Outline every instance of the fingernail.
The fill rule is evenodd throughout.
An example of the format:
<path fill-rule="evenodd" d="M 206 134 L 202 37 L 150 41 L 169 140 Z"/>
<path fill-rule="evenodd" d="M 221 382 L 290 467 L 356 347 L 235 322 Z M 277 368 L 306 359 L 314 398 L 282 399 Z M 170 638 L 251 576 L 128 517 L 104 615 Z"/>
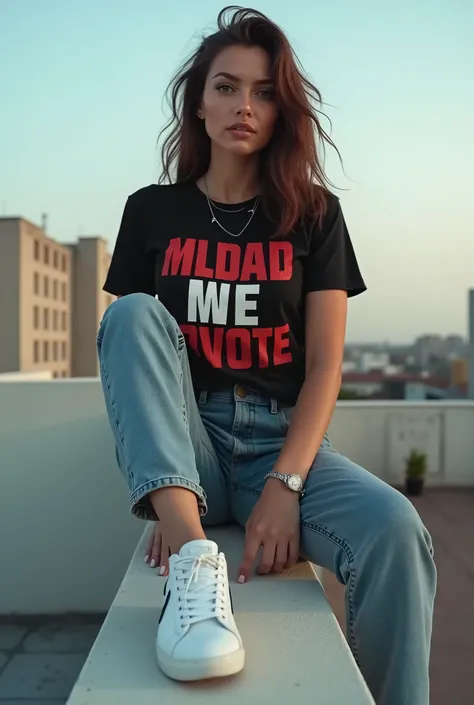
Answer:
<path fill-rule="evenodd" d="M 144 562 L 147 563 L 148 563 L 149 559 L 149 555 L 146 555 L 144 558 Z"/>
<path fill-rule="evenodd" d="M 160 575 L 164 575 L 164 574 L 166 571 L 166 566 L 161 566 L 160 571 L 159 570 Z"/>
<path fill-rule="evenodd" d="M 150 563 L 150 567 L 153 568 L 157 567 L 156 566 L 156 562 L 155 559 L 152 559 Z"/>
<path fill-rule="evenodd" d="M 241 575 L 240 575 L 238 579 L 238 583 L 240 583 L 241 584 L 245 582 L 245 576 Z"/>

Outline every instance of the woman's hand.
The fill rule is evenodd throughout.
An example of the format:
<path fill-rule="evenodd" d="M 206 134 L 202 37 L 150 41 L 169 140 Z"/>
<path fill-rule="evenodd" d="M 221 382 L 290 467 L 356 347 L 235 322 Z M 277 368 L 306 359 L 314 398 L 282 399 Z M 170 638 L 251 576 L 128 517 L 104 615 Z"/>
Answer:
<path fill-rule="evenodd" d="M 246 526 L 245 547 L 243 559 L 240 566 L 238 582 L 248 581 L 253 563 L 261 546 L 263 547 L 261 563 L 256 571 L 260 574 L 265 574 L 271 572 L 279 572 L 294 565 L 299 557 L 300 515 L 299 494 L 291 491 L 278 479 L 268 479 L 263 491 L 248 520 Z"/>
<path fill-rule="evenodd" d="M 169 543 L 165 539 L 162 533 L 160 522 L 156 521 L 150 537 L 145 557 L 145 563 L 149 564 L 151 568 L 160 567 L 159 574 L 164 576 L 168 574 L 169 565 L 168 560 L 170 553 Z"/>

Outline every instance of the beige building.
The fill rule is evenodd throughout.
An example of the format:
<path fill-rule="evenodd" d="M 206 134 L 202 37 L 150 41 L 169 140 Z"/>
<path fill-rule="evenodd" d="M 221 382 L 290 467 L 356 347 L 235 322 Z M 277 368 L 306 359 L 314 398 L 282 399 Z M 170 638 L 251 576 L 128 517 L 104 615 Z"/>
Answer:
<path fill-rule="evenodd" d="M 97 376 L 96 335 L 102 314 L 113 298 L 101 290 L 111 260 L 105 240 L 97 237 L 80 238 L 76 243 L 69 245 L 59 243 L 47 236 L 42 229 L 22 218 L 0 218 L 0 372 L 23 372 L 50 371 L 54 377 Z"/>

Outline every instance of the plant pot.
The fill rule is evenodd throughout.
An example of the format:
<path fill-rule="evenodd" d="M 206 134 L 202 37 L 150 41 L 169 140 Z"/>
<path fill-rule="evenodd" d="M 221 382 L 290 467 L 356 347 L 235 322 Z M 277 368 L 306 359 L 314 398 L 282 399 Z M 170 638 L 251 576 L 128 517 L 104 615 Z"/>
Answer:
<path fill-rule="evenodd" d="M 424 486 L 424 478 L 411 478 L 409 477 L 405 479 L 405 485 L 406 495 L 417 496 L 422 495 Z"/>

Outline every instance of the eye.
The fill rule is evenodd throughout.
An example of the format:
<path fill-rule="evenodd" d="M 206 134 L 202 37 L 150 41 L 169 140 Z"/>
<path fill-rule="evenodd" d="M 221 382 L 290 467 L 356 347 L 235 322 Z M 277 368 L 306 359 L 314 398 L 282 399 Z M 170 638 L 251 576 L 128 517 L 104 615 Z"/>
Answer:
<path fill-rule="evenodd" d="M 265 88 L 260 90 L 259 90 L 257 94 L 265 100 L 273 100 L 275 96 L 275 92 L 274 89 L 270 88 Z"/>
<path fill-rule="evenodd" d="M 227 84 L 220 84 L 216 86 L 216 90 L 223 93 L 228 93 L 234 91 L 233 87 L 231 85 Z"/>

